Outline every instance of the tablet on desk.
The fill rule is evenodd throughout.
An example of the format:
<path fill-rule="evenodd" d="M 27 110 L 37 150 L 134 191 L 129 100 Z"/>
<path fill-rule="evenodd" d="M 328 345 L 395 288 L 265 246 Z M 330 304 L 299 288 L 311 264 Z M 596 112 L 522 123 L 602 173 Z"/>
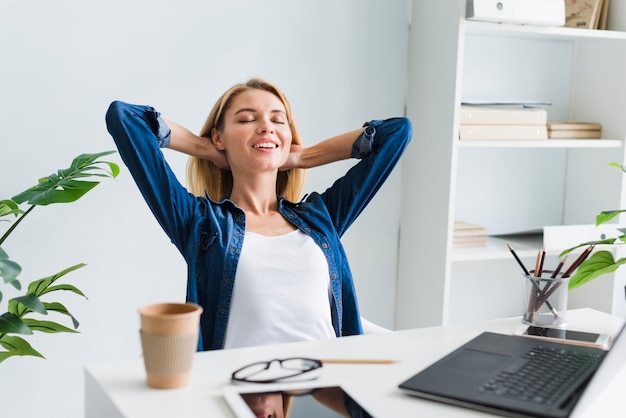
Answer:
<path fill-rule="evenodd" d="M 295 384 L 232 385 L 224 388 L 223 394 L 228 404 L 238 418 L 254 418 L 261 415 L 268 416 L 280 416 L 280 410 L 285 418 L 303 418 L 307 417 L 326 418 L 340 418 L 344 416 L 332 410 L 332 403 L 339 401 L 342 405 L 345 398 L 351 405 L 351 409 L 360 410 L 359 417 L 372 417 L 369 413 L 361 406 L 339 385 L 325 385 L 313 382 Z"/>

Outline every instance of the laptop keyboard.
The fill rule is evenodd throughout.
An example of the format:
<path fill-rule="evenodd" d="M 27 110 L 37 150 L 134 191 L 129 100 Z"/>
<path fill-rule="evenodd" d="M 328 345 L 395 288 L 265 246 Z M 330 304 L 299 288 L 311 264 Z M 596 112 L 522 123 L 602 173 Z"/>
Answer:
<path fill-rule="evenodd" d="M 481 385 L 478 390 L 496 395 L 550 405 L 558 404 L 563 396 L 571 389 L 571 385 L 577 382 L 576 377 L 595 367 L 601 358 L 601 354 L 591 353 L 582 353 L 573 349 L 546 347 L 540 346 L 532 349 L 505 370 L 499 373 L 496 377 Z"/>

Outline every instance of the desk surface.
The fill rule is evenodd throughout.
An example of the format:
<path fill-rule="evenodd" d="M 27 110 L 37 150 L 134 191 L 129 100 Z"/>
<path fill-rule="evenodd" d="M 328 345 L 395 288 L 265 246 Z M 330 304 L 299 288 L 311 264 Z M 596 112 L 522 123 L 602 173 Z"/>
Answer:
<path fill-rule="evenodd" d="M 235 417 L 222 395 L 224 387 L 229 386 L 231 373 L 239 367 L 257 361 L 296 356 L 319 358 L 387 358 L 397 360 L 396 364 L 375 364 L 369 365 L 325 364 L 319 384 L 340 384 L 375 417 L 402 416 L 424 416 L 469 417 L 490 416 L 483 413 L 420 399 L 403 393 L 397 388 L 398 384 L 485 330 L 509 334 L 520 325 L 519 317 L 466 325 L 444 326 L 340 338 L 332 341 L 307 342 L 197 353 L 194 362 L 191 384 L 185 388 L 169 390 L 150 389 L 146 386 L 144 366 L 141 359 L 125 362 L 94 364 L 85 366 L 85 405 L 87 418 L 112 417 L 132 418 L 137 417 Z M 619 329 L 621 319 L 589 309 L 568 311 L 569 328 L 585 331 L 604 332 L 612 335 Z M 592 406 L 593 413 L 577 410 L 576 417 L 597 417 L 600 403 L 609 412 L 620 399 L 616 389 L 626 387 L 626 367 L 622 367 L 621 372 L 614 377 L 614 381 Z"/>

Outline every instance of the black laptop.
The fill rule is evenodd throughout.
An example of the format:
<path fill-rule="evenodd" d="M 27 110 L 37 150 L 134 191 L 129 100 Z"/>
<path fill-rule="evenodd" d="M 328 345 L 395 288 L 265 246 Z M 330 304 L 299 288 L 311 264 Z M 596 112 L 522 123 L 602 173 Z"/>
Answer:
<path fill-rule="evenodd" d="M 488 412 L 509 417 L 547 417 L 552 418 L 569 417 L 576 407 L 581 407 L 583 403 L 591 401 L 610 378 L 626 361 L 626 333 L 623 327 L 608 351 L 597 348 L 585 347 L 518 336 L 485 332 L 399 385 L 400 389 L 415 396 Z"/>

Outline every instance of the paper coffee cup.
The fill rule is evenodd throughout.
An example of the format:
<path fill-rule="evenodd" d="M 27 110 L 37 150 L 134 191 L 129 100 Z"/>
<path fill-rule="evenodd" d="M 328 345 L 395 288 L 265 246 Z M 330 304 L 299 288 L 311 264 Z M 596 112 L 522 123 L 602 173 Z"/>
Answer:
<path fill-rule="evenodd" d="M 199 305 L 188 303 L 161 303 L 143 306 L 139 309 L 141 324 L 140 334 L 145 368 L 147 375 L 147 383 L 148 387 L 165 389 L 182 387 L 188 384 L 190 380 L 193 358 L 197 349 L 200 316 L 203 310 Z"/>

